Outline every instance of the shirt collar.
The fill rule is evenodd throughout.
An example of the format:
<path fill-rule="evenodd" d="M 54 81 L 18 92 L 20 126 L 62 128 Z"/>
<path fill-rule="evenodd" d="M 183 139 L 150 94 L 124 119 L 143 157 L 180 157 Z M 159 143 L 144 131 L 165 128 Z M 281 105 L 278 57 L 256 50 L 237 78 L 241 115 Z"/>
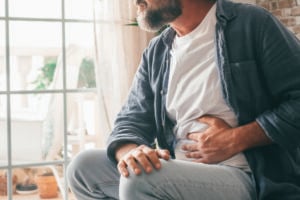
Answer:
<path fill-rule="evenodd" d="M 216 11 L 217 21 L 221 24 L 225 26 L 226 25 L 228 21 L 233 20 L 236 16 L 236 12 L 235 8 L 236 4 L 227 0 L 217 0 L 217 6 Z M 161 33 L 161 36 L 165 44 L 166 45 L 170 48 L 171 48 L 174 38 L 176 35 L 176 34 L 175 30 L 170 27 Z"/>

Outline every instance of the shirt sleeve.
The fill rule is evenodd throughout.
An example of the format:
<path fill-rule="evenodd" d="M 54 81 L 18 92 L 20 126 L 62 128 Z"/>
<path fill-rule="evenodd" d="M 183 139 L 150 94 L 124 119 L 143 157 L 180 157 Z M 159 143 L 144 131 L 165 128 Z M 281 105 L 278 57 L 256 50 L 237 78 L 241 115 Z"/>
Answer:
<path fill-rule="evenodd" d="M 276 143 L 287 149 L 293 150 L 300 147 L 300 41 L 275 18 L 269 14 L 265 21 L 263 30 L 260 38 L 262 51 L 261 56 L 262 69 L 267 86 L 274 101 L 274 106 L 272 110 L 269 110 L 260 115 L 256 120 L 264 130 L 268 137 L 272 139 Z"/>
<path fill-rule="evenodd" d="M 134 79 L 129 94 L 125 103 L 121 110 L 117 115 L 111 135 L 109 136 L 107 144 L 108 144 L 107 151 L 108 156 L 111 161 L 116 162 L 115 157 L 115 152 L 116 148 L 122 144 L 127 143 L 144 144 L 150 146 L 154 143 L 155 133 L 154 105 L 154 97 L 149 80 L 149 75 L 147 57 L 147 48 L 143 54 L 141 62 L 137 71 Z"/>

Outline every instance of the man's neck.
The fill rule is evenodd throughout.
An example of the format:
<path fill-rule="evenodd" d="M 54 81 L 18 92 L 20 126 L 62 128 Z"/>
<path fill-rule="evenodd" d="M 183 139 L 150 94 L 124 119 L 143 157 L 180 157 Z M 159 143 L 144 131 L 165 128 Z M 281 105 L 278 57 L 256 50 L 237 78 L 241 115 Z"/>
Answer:
<path fill-rule="evenodd" d="M 195 29 L 202 21 L 203 20 L 210 9 L 214 4 L 214 3 L 207 0 L 182 0 L 182 7 L 183 11 L 182 15 L 177 18 L 176 20 L 171 23 L 170 22 L 171 27 L 175 30 L 178 36 L 183 36 L 189 33 Z"/>

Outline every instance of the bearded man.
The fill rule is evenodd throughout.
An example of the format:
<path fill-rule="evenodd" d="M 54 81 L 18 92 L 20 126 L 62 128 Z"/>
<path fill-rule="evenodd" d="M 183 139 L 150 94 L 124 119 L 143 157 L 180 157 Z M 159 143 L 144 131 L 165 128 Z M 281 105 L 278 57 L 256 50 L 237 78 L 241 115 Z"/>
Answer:
<path fill-rule="evenodd" d="M 154 38 L 144 52 L 126 103 L 118 114 L 113 131 L 109 138 L 107 150 L 92 150 L 81 153 L 69 165 L 67 174 L 71 189 L 80 200 L 110 199 L 133 200 L 244 200 L 293 200 L 300 199 L 300 41 L 291 33 L 273 16 L 265 10 L 252 5 L 234 3 L 226 0 L 135 0 L 138 10 L 138 21 L 141 28 L 150 31 L 160 30 L 164 25 L 170 25 L 160 35 Z"/>

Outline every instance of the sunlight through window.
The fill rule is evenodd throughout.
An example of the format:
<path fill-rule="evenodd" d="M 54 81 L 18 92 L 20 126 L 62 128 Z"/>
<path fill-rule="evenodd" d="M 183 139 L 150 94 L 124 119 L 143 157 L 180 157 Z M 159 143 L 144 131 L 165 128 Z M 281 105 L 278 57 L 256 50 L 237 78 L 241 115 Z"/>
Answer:
<path fill-rule="evenodd" d="M 98 126 L 96 120 L 99 115 L 97 108 L 97 97 L 95 71 L 95 58 L 94 23 L 93 18 L 94 0 L 9 0 L 8 9 L 9 17 L 5 18 L 5 0 L 0 0 L 0 147 L 0 200 L 21 199 L 19 200 L 37 199 L 41 197 L 41 190 L 37 190 L 39 181 L 32 177 L 37 177 L 46 172 L 53 174 L 58 190 L 56 195 L 57 199 L 72 199 L 72 195 L 67 189 L 67 184 L 64 178 L 64 171 L 70 159 L 82 150 L 96 146 Z M 2 182 L 10 178 L 13 185 Z M 9 29 L 5 30 L 7 24 Z"/>

